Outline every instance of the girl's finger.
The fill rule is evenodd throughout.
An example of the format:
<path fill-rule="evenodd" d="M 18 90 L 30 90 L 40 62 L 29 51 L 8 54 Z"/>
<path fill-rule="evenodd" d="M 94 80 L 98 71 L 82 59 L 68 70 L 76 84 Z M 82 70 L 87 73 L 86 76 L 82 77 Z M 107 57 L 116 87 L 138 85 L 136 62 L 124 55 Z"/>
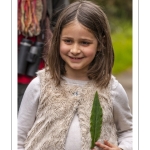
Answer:
<path fill-rule="evenodd" d="M 115 146 L 116 145 L 114 145 L 110 143 L 106 140 L 105 139 L 104 144 L 112 148 Z"/>
<path fill-rule="evenodd" d="M 106 150 L 110 148 L 109 146 L 102 144 L 98 142 L 96 142 L 95 145 L 98 146 L 98 147 Z"/>

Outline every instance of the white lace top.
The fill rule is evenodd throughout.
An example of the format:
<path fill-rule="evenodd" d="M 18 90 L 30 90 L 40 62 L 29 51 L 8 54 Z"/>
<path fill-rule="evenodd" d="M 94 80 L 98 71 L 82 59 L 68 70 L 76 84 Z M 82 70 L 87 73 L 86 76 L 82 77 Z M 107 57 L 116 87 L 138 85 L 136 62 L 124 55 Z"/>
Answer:
<path fill-rule="evenodd" d="M 113 85 L 112 87 L 111 94 L 111 98 L 113 102 L 113 109 L 114 121 L 116 125 L 118 138 L 118 146 L 124 150 L 132 150 L 132 116 L 130 110 L 126 93 L 120 83 L 116 80 Z M 38 77 L 36 77 L 36 78 L 32 80 L 25 92 L 20 109 L 18 116 L 18 150 L 24 150 L 24 142 L 26 139 L 28 131 L 29 131 L 34 123 L 37 109 L 38 107 L 38 101 L 40 94 L 40 82 Z M 75 114 L 74 118 L 71 124 L 68 134 L 65 147 L 66 150 L 80 150 L 81 148 L 81 139 L 80 131 L 79 122 L 77 114 Z M 64 78 L 68 84 L 76 84 L 81 86 L 87 83 L 87 81 L 81 81 L 69 79 L 65 77 Z"/>

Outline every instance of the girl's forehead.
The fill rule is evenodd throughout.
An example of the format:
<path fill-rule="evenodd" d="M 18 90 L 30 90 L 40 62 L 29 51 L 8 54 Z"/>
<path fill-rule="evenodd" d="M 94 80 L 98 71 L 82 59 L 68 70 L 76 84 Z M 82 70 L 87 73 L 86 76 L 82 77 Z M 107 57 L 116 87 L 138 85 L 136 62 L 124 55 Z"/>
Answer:
<path fill-rule="evenodd" d="M 86 31 L 91 32 L 91 30 L 82 24 L 77 20 L 74 20 L 70 22 L 63 27 L 62 30 L 66 28 L 75 28 L 79 27 L 79 26 L 85 30 L 88 30 Z"/>
<path fill-rule="evenodd" d="M 72 22 L 67 25 L 63 28 L 61 33 L 61 37 L 69 37 L 74 38 L 89 39 L 87 38 L 91 39 L 95 39 L 95 35 L 86 27 L 77 21 L 73 21 L 75 22 Z"/>

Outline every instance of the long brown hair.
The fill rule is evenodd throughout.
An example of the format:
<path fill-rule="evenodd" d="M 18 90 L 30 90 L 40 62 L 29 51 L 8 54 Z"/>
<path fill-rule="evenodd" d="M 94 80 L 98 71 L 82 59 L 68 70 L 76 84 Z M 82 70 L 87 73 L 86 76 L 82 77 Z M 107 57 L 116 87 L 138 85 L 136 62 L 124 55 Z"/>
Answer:
<path fill-rule="evenodd" d="M 87 74 L 89 78 L 89 79 L 94 80 L 97 84 L 98 86 L 102 87 L 106 87 L 108 84 L 111 77 L 112 69 L 114 62 L 114 53 L 111 39 L 110 34 L 110 29 L 107 17 L 103 11 L 99 6 L 92 2 L 83 0 L 81 0 L 70 4 L 69 6 L 64 9 L 58 18 L 56 25 L 54 29 L 52 40 L 50 46 L 47 57 L 47 67 L 52 77 L 56 82 L 57 85 L 59 85 L 61 80 L 62 75 L 65 75 L 65 70 L 64 66 L 65 62 L 63 60 L 60 55 L 60 36 L 63 28 L 68 24 L 76 19 L 83 25 L 87 28 L 94 34 L 98 41 L 98 50 L 95 57 L 91 63 L 88 70 Z"/>

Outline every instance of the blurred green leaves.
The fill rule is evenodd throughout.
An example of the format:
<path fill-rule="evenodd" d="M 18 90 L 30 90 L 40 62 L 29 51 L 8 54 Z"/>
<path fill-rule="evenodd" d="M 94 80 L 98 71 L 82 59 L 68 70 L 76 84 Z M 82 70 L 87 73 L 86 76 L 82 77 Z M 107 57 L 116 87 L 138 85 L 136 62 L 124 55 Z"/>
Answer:
<path fill-rule="evenodd" d="M 122 21 L 119 25 L 119 26 L 115 32 L 112 32 L 112 36 L 111 34 L 112 40 L 115 56 L 115 60 L 113 70 L 113 74 L 117 74 L 126 70 L 127 70 L 127 69 L 132 67 L 132 26 L 130 22 L 126 21 Z"/>

